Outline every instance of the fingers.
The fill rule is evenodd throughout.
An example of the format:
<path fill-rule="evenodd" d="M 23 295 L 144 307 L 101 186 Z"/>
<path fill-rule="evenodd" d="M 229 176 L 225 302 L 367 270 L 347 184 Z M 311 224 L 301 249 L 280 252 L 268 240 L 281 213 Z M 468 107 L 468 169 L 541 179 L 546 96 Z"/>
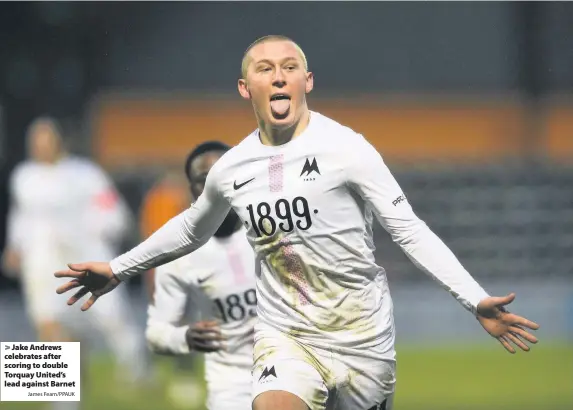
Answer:
<path fill-rule="evenodd" d="M 54 273 L 54 276 L 58 278 L 68 277 L 72 278 L 76 278 L 78 279 L 83 277 L 84 276 L 84 272 L 79 272 L 72 270 L 62 270 Z"/>
<path fill-rule="evenodd" d="M 222 335 L 218 329 L 192 329 L 190 333 L 193 340 L 217 341 L 225 341 L 226 337 Z"/>
<path fill-rule="evenodd" d="M 519 335 L 528 341 L 532 343 L 537 343 L 537 339 L 523 330 L 523 329 L 513 327 L 509 328 L 513 330 L 497 338 L 504 348 L 509 352 L 513 354 L 517 352 L 516 351 L 511 343 L 526 352 L 530 351 L 530 347 L 521 340 L 518 336 Z"/>
<path fill-rule="evenodd" d="M 507 295 L 502 297 L 492 297 L 491 299 L 494 305 L 497 306 L 502 306 L 507 305 L 514 301 L 516 296 L 515 293 L 511 293 Z"/>
<path fill-rule="evenodd" d="M 68 270 L 62 270 L 54 273 L 54 277 L 62 278 L 67 277 L 73 279 L 68 282 L 60 286 L 56 289 L 56 294 L 61 294 L 76 288 L 81 287 L 81 289 L 68 299 L 67 304 L 72 305 L 82 298 L 91 291 L 91 296 L 81 307 L 81 311 L 86 311 L 91 308 L 100 296 L 114 289 L 120 282 L 113 275 L 107 263 L 91 263 L 68 264 Z"/>
<path fill-rule="evenodd" d="M 228 339 L 221 334 L 218 321 L 201 321 L 192 325 L 188 331 L 188 336 L 194 350 L 207 353 L 221 350 L 225 348 L 224 342 Z"/>
<path fill-rule="evenodd" d="M 78 272 L 82 272 L 87 271 L 92 269 L 91 264 L 89 263 L 76 263 L 78 264 L 69 263 L 68 266 L 70 270 Z"/>
<path fill-rule="evenodd" d="M 539 329 L 540 325 L 536 323 L 525 318 L 512 313 L 507 313 L 503 318 L 504 322 L 505 322 L 510 325 L 513 326 L 525 327 L 530 329 L 535 330 Z"/>
<path fill-rule="evenodd" d="M 537 343 L 538 339 L 533 335 L 518 326 L 509 326 L 509 331 L 517 336 L 519 336 L 527 341 L 531 343 Z"/>
<path fill-rule="evenodd" d="M 210 320 L 212 321 L 203 321 L 197 322 L 191 325 L 191 332 L 193 332 L 197 334 L 210 333 L 216 333 L 220 334 L 219 322 L 214 320 Z"/>
<path fill-rule="evenodd" d="M 512 354 L 515 354 L 515 350 L 511 345 L 507 339 L 503 336 L 499 336 L 497 339 L 508 352 Z"/>
<path fill-rule="evenodd" d="M 536 330 L 540 328 L 539 324 L 519 316 L 517 316 L 515 321 L 513 322 L 516 324 L 527 327 L 528 328 L 534 330 Z"/>
<path fill-rule="evenodd" d="M 524 351 L 526 351 L 526 352 L 530 350 L 529 346 L 528 346 L 524 343 L 517 337 L 514 335 L 510 333 L 509 333 L 504 336 L 508 339 L 508 340 L 512 342 L 518 347 Z"/>
<path fill-rule="evenodd" d="M 100 297 L 114 290 L 117 286 L 119 285 L 112 280 L 110 280 L 106 285 L 102 287 L 95 290 L 87 286 L 88 291 L 91 291 L 92 296 L 82 305 L 81 310 L 84 311 L 88 310 Z"/>
<path fill-rule="evenodd" d="M 204 321 L 200 321 L 193 324 L 192 327 L 194 329 L 214 329 L 219 327 L 220 323 L 218 320 L 206 320 Z"/>
<path fill-rule="evenodd" d="M 215 335 L 216 339 L 212 339 L 213 335 L 209 335 L 208 337 L 192 337 L 193 348 L 199 350 L 205 351 L 207 350 L 212 351 L 216 351 L 221 350 L 225 348 L 224 343 L 224 339 L 220 336 L 216 336 Z"/>
<path fill-rule="evenodd" d="M 56 294 L 61 294 L 78 287 L 83 285 L 78 281 L 80 280 L 74 279 L 60 286 L 56 289 Z"/>
<path fill-rule="evenodd" d="M 58 278 L 65 277 L 79 278 L 83 277 L 86 271 L 90 270 L 92 264 L 88 263 L 70 264 L 72 263 L 68 264 L 69 269 L 65 270 L 58 271 L 53 275 Z"/>
<path fill-rule="evenodd" d="M 92 296 L 82 305 L 81 310 L 82 311 L 87 311 L 97 300 L 100 296 L 99 296 L 92 294 Z"/>
<path fill-rule="evenodd" d="M 215 352 L 223 349 L 222 348 L 222 347 L 218 345 L 195 343 L 193 349 L 200 352 L 206 353 Z"/>
<path fill-rule="evenodd" d="M 204 335 L 199 337 L 194 337 L 192 336 L 191 340 L 193 349 L 198 351 L 207 352 L 212 352 L 222 350 L 226 348 L 223 342 L 225 339 L 219 336 L 214 336 L 217 338 L 213 339 L 213 335 Z"/>
<path fill-rule="evenodd" d="M 83 287 L 71 297 L 69 298 L 67 303 L 68 305 L 72 305 L 76 303 L 79 299 L 83 298 L 89 291 L 87 287 Z"/>

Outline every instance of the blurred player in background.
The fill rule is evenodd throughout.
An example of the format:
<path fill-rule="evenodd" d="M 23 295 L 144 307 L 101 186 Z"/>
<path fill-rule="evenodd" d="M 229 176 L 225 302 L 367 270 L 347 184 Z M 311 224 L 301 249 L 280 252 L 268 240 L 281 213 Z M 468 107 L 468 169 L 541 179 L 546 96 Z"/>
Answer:
<path fill-rule="evenodd" d="M 71 281 L 57 288 L 59 293 L 82 287 L 67 303 L 73 304 L 90 291 L 93 296 L 81 307 L 88 310 L 98 298 L 128 278 L 197 250 L 209 240 L 232 208 L 246 225 L 248 238 L 257 256 L 257 323 L 255 329 L 253 379 L 253 410 L 388 410 L 392 409 L 396 378 L 395 333 L 392 301 L 385 271 L 375 262 L 372 224 L 375 217 L 415 265 L 439 283 L 494 337 L 510 352 L 515 352 L 514 346 L 526 351 L 538 340 L 524 328 L 537 329 L 538 325 L 504 309 L 516 296 L 492 297 L 474 280 L 448 248 L 414 212 L 406 196 L 377 151 L 363 136 L 327 117 L 308 109 L 306 95 L 313 90 L 313 74 L 309 72 L 306 57 L 298 45 L 284 36 L 268 36 L 253 43 L 245 53 L 238 88 L 241 96 L 252 103 L 258 128 L 224 155 L 211 169 L 203 193 L 190 208 L 170 221 L 139 246 L 109 262 L 72 264 L 69 270 L 57 272 L 56 277 L 71 277 Z"/>
<path fill-rule="evenodd" d="M 70 155 L 66 152 L 58 125 L 53 118 L 42 117 L 35 120 L 28 129 L 27 141 L 28 159 L 15 168 L 10 178 L 11 204 L 8 219 L 7 242 L 3 259 L 5 269 L 14 274 L 19 273 L 27 313 L 35 329 L 38 340 L 48 342 L 79 340 L 83 342 L 89 342 L 81 337 L 86 319 L 101 331 L 115 356 L 122 381 L 137 382 L 146 378 L 144 338 L 133 320 L 125 288 L 87 315 L 81 317 L 62 307 L 62 301 L 48 289 L 55 285 L 53 275 L 46 274 L 46 267 L 59 267 L 71 258 L 109 258 L 117 251 L 117 247 L 130 223 L 129 211 L 108 177 L 100 167 L 88 160 Z"/>
<path fill-rule="evenodd" d="M 231 210 L 212 238 L 199 250 L 156 269 L 154 301 L 149 306 L 146 336 L 150 348 L 155 352 L 161 354 L 186 355 L 193 351 L 205 353 L 205 375 L 208 391 L 207 404 L 208 410 L 223 410 L 228 409 L 251 410 L 251 374 L 253 354 L 253 335 L 256 316 L 255 256 L 246 237 L 246 232 L 235 212 Z M 188 157 L 185 169 L 193 198 L 198 198 L 203 191 L 207 175 L 212 166 L 230 148 L 222 143 L 214 141 L 204 143 L 195 148 Z M 213 315 L 217 320 L 204 320 L 190 324 L 185 312 L 190 306 L 194 309 L 200 292 L 208 297 L 212 305 Z"/>

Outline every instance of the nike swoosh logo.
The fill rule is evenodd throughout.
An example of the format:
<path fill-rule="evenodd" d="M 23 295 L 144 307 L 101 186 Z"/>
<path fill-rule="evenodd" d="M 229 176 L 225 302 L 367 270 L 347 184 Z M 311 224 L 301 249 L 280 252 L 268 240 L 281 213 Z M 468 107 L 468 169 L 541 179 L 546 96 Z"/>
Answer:
<path fill-rule="evenodd" d="M 241 189 L 240 188 L 254 180 L 256 178 L 252 178 L 252 179 L 246 181 L 240 184 L 236 184 L 238 183 L 235 181 L 233 186 L 235 190 Z"/>

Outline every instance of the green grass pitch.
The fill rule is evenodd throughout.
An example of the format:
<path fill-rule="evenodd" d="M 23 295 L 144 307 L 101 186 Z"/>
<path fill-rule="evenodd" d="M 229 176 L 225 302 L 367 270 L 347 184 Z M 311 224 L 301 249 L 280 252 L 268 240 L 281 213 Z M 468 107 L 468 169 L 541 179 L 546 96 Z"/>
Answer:
<path fill-rule="evenodd" d="M 398 345 L 398 382 L 394 410 L 573 410 L 573 343 L 549 344 L 539 344 L 529 353 L 508 354 L 493 342 L 489 348 L 464 348 L 460 346 L 437 348 L 424 348 Z M 106 358 L 92 362 L 89 371 L 90 376 L 89 391 L 83 394 L 81 410 L 183 410 L 168 401 L 166 394 L 167 385 L 174 376 L 174 358 L 157 358 L 159 381 L 158 386 L 139 389 L 123 390 L 121 386 L 114 386 L 111 375 L 112 365 Z M 35 410 L 45 409 L 48 403 L 18 403 L 0 402 L 0 410 Z M 198 367 L 195 372 L 199 378 L 202 370 Z M 196 410 L 187 406 L 186 410 Z"/>

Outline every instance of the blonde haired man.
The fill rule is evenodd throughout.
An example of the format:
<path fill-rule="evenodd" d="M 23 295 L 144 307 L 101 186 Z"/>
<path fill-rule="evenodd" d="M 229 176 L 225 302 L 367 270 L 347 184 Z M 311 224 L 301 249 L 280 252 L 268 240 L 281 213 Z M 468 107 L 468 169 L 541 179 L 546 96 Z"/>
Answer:
<path fill-rule="evenodd" d="M 512 343 L 524 350 L 530 349 L 523 340 L 535 343 L 537 339 L 524 328 L 538 329 L 538 325 L 503 309 L 515 296 L 490 297 L 463 267 L 442 241 L 419 219 L 380 155 L 362 135 L 308 108 L 306 97 L 312 90 L 314 77 L 296 43 L 282 36 L 267 36 L 251 45 L 243 61 L 243 77 L 237 82 L 240 95 L 252 103 L 258 128 L 222 157 L 209 173 L 202 196 L 187 210 L 173 219 L 142 244 L 108 263 L 84 263 L 70 265 L 70 270 L 55 273 L 59 277 L 71 277 L 72 281 L 60 287 L 57 292 L 83 287 L 68 303 L 74 303 L 89 291 L 93 294 L 81 309 L 88 309 L 101 296 L 129 277 L 198 249 L 210 238 L 231 208 L 238 214 L 247 230 L 247 236 L 257 256 L 257 274 L 258 322 L 255 328 L 253 379 L 253 410 L 293 410 L 318 409 L 357 410 L 392 409 L 395 380 L 395 362 L 393 309 L 385 272 L 375 261 L 372 224 L 375 217 L 413 262 L 445 288 L 510 352 L 515 352 Z"/>

